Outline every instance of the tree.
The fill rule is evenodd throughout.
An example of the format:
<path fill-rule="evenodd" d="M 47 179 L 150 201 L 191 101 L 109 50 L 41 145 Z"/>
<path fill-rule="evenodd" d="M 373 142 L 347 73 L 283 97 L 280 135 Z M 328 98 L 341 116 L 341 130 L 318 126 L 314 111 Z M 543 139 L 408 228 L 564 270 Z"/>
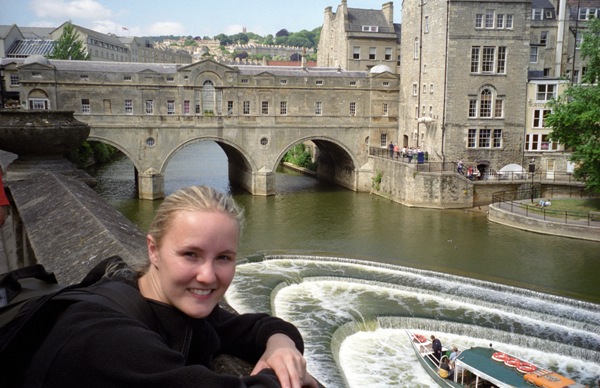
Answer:
<path fill-rule="evenodd" d="M 70 21 L 67 21 L 64 26 L 62 34 L 56 43 L 52 52 L 47 58 L 53 59 L 74 60 L 90 60 L 90 55 L 86 51 L 83 45 L 83 41 L 79 37 L 79 35 Z"/>
<path fill-rule="evenodd" d="M 583 77 L 583 84 L 571 84 L 564 93 L 549 103 L 552 112 L 547 118 L 546 123 L 553 130 L 549 137 L 554 141 L 558 141 L 568 149 L 572 150 L 571 161 L 575 162 L 576 166 L 574 173 L 577 178 L 585 179 L 586 188 L 592 191 L 600 192 L 600 87 L 597 82 L 600 77 L 600 19 L 594 19 L 588 25 L 588 30 L 584 33 L 580 51 L 581 57 L 587 60 L 587 70 Z"/>

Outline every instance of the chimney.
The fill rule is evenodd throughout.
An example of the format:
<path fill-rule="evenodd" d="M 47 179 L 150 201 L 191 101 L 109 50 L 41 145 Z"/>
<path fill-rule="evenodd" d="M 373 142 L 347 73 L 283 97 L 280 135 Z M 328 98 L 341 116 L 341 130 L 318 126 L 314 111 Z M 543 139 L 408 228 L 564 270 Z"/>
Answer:
<path fill-rule="evenodd" d="M 388 23 L 391 25 L 393 24 L 393 3 L 391 0 L 390 2 L 384 3 L 382 6 L 382 11 Z"/>

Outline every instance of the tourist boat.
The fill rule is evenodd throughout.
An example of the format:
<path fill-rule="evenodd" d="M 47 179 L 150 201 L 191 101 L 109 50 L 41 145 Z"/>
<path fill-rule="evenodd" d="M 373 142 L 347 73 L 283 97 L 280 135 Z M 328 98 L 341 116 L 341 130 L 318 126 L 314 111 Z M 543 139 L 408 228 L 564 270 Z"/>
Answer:
<path fill-rule="evenodd" d="M 454 363 L 454 372 L 451 379 L 442 378 L 439 374 L 439 361 L 433 357 L 431 342 L 423 335 L 406 330 L 419 361 L 425 370 L 440 387 L 448 387 L 452 388 L 467 387 L 529 388 L 535 387 L 546 388 L 585 388 L 585 386 L 559 374 L 542 368 L 502 352 L 496 350 L 491 347 L 475 347 L 461 351 Z M 442 359 L 449 356 L 444 348 Z"/>

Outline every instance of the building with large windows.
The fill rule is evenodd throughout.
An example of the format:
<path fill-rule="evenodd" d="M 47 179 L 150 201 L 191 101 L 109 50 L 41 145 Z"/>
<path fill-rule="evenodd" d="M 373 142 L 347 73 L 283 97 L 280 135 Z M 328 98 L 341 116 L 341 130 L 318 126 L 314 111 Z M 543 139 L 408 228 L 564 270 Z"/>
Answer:
<path fill-rule="evenodd" d="M 386 2 L 380 10 L 349 8 L 346 0 L 342 0 L 334 14 L 331 7 L 326 7 L 318 48 L 318 55 L 317 66 L 322 67 L 340 67 L 344 69 L 366 71 L 379 64 L 383 64 L 395 71 L 400 53 L 400 24 L 394 24 L 393 17 L 393 2 Z"/>

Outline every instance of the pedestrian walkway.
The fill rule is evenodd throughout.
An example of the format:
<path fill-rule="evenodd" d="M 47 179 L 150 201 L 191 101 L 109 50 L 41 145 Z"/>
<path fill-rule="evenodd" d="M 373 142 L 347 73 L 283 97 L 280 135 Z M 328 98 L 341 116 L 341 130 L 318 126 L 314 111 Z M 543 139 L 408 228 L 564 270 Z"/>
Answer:
<path fill-rule="evenodd" d="M 600 241 L 600 219 L 591 219 L 562 218 L 545 214 L 540 209 L 529 203 L 529 200 L 514 200 L 516 201 L 495 202 L 489 206 L 488 217 L 489 221 L 498 223 L 503 225 L 536 233 L 595 241 Z"/>

